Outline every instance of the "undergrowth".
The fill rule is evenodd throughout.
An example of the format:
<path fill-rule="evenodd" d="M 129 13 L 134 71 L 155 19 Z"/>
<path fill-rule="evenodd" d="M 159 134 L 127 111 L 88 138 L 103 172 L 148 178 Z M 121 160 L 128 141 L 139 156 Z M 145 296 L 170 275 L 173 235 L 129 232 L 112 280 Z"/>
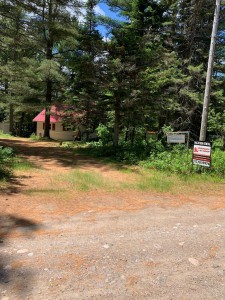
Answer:
<path fill-rule="evenodd" d="M 225 152 L 218 149 L 213 149 L 212 154 L 212 165 L 210 168 L 192 165 L 192 150 L 190 149 L 188 150 L 181 146 L 175 146 L 172 150 L 155 153 L 150 154 L 149 158 L 141 162 L 140 161 L 140 165 L 146 168 L 153 168 L 162 171 L 174 173 L 182 175 L 199 174 L 206 174 L 223 178 L 225 177 Z"/>
<path fill-rule="evenodd" d="M 0 178 L 1 180 L 9 177 L 12 175 L 12 171 L 13 163 L 14 154 L 13 149 L 9 147 L 5 147 L 5 148 L 1 146 L 0 149 Z"/>
<path fill-rule="evenodd" d="M 0 129 L 0 138 L 15 138 L 10 134 L 3 133 L 2 129 L 1 131 Z"/>
<path fill-rule="evenodd" d="M 181 145 L 169 146 L 155 140 L 150 140 L 149 142 L 141 141 L 132 145 L 129 143 L 121 143 L 116 149 L 110 144 L 104 145 L 100 142 L 87 143 L 80 146 L 76 144 L 74 148 L 75 152 L 93 157 L 100 158 L 107 162 L 113 162 L 121 164 L 136 165 L 146 168 L 154 169 L 165 172 L 178 174 L 183 176 L 193 174 L 203 175 L 207 174 L 210 176 L 217 176 L 220 178 L 225 178 L 225 152 L 220 149 L 216 143 L 212 151 L 212 165 L 210 168 L 192 165 L 192 149 L 188 150 L 185 146 Z M 69 148 L 72 148 L 71 144 Z"/>

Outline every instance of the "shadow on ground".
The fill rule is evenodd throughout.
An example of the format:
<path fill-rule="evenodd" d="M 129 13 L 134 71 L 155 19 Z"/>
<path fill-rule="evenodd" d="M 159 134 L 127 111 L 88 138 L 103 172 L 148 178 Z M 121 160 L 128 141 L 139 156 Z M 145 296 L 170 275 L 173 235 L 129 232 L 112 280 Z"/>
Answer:
<path fill-rule="evenodd" d="M 8 196 L 21 192 L 22 188 L 24 188 L 26 186 L 25 184 L 21 182 L 20 177 L 15 177 L 15 176 L 8 179 L 7 178 L 7 183 L 2 183 L 0 187 L 0 195 L 10 195 Z M 27 178 L 30 178 L 30 176 L 27 176 Z"/>
<path fill-rule="evenodd" d="M 96 168 L 100 168 L 103 170 L 111 169 L 111 166 L 106 166 L 99 161 L 95 159 L 91 159 L 85 156 L 79 154 L 75 154 L 68 150 L 59 147 L 59 143 L 55 142 L 43 141 L 37 141 L 14 139 L 0 139 L 0 145 L 4 146 L 11 147 L 16 150 L 16 153 L 26 158 L 31 157 L 29 156 L 35 157 L 42 160 L 42 168 L 46 162 L 51 162 L 53 159 L 58 164 L 64 167 L 71 167 L 69 168 L 76 167 L 85 168 L 90 165 Z"/>
<path fill-rule="evenodd" d="M 19 298 L 15 299 L 23 299 L 32 288 L 32 284 L 34 283 L 34 275 L 30 270 L 30 269 L 19 264 L 16 260 L 17 258 L 12 251 L 7 250 L 6 244 L 9 242 L 9 237 L 16 233 L 20 233 L 25 237 L 31 237 L 32 233 L 40 228 L 40 224 L 38 224 L 28 219 L 21 218 L 14 215 L 0 215 L 0 247 L 2 248 L 0 256 L 0 287 L 2 287 L 2 297 L 6 293 L 11 292 Z"/>

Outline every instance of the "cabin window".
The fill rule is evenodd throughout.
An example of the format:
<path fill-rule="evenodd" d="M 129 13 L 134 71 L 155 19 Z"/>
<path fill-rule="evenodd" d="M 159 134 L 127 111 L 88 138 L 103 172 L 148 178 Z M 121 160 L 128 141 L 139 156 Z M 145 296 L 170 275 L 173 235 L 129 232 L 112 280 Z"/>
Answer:
<path fill-rule="evenodd" d="M 52 127 L 52 131 L 55 131 L 55 124 L 53 122 Z"/>

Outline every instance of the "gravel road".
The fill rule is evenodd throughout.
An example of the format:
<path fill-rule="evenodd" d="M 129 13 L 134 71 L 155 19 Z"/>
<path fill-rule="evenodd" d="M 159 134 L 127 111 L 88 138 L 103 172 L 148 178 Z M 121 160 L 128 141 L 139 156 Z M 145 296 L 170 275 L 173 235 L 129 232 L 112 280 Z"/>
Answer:
<path fill-rule="evenodd" d="M 170 205 L 178 202 L 183 197 L 174 195 L 156 194 L 149 192 L 141 193 L 130 191 L 126 193 L 83 193 L 72 195 L 75 201 L 67 203 L 65 199 L 61 199 L 66 207 L 65 211 L 54 198 L 35 197 L 25 192 L 32 182 L 38 189 L 38 180 L 47 180 L 50 167 L 41 173 L 42 179 L 31 174 L 21 181 L 18 189 L 12 190 L 2 190 L 0 194 L 1 205 L 0 226 L 0 300 L 20 300 L 29 299 L 40 300 L 109 299 L 124 300 L 133 299 L 192 300 L 225 299 L 225 195 L 217 195 L 192 198 L 192 201 L 184 201 L 179 205 Z M 76 205 L 79 201 L 79 208 L 83 202 L 82 209 L 76 211 Z M 221 206 L 212 209 L 217 201 Z M 50 166 L 55 165 L 49 157 Z M 27 150 L 26 155 L 35 155 Z M 120 204 L 124 202 L 128 203 L 126 207 Z M 90 202 L 95 203 L 91 207 Z"/>

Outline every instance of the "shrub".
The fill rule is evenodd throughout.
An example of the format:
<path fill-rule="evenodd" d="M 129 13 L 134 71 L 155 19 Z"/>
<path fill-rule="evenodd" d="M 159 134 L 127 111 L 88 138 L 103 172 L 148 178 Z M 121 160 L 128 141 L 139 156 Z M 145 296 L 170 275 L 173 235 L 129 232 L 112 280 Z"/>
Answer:
<path fill-rule="evenodd" d="M 112 142 L 112 134 L 107 126 L 103 125 L 104 124 L 99 124 L 99 125 L 96 130 L 97 130 L 98 137 L 99 137 L 101 142 L 103 146 L 107 145 L 111 140 Z"/>
<path fill-rule="evenodd" d="M 30 135 L 30 139 L 34 140 L 38 140 L 40 138 L 34 133 L 33 133 Z"/>
<path fill-rule="evenodd" d="M 10 176 L 12 168 L 13 159 L 14 155 L 13 149 L 8 147 L 5 148 L 1 146 L 0 149 L 0 177 L 1 179 L 6 177 Z"/>
<path fill-rule="evenodd" d="M 185 175 L 198 172 L 199 173 L 206 174 L 206 173 L 223 177 L 225 176 L 225 152 L 218 149 L 213 150 L 212 155 L 212 166 L 209 168 L 193 165 L 192 164 L 192 149 L 187 150 L 184 146 L 180 145 L 176 145 L 170 150 L 159 152 L 152 153 L 148 159 L 140 163 L 142 166 L 170 172 Z"/>

